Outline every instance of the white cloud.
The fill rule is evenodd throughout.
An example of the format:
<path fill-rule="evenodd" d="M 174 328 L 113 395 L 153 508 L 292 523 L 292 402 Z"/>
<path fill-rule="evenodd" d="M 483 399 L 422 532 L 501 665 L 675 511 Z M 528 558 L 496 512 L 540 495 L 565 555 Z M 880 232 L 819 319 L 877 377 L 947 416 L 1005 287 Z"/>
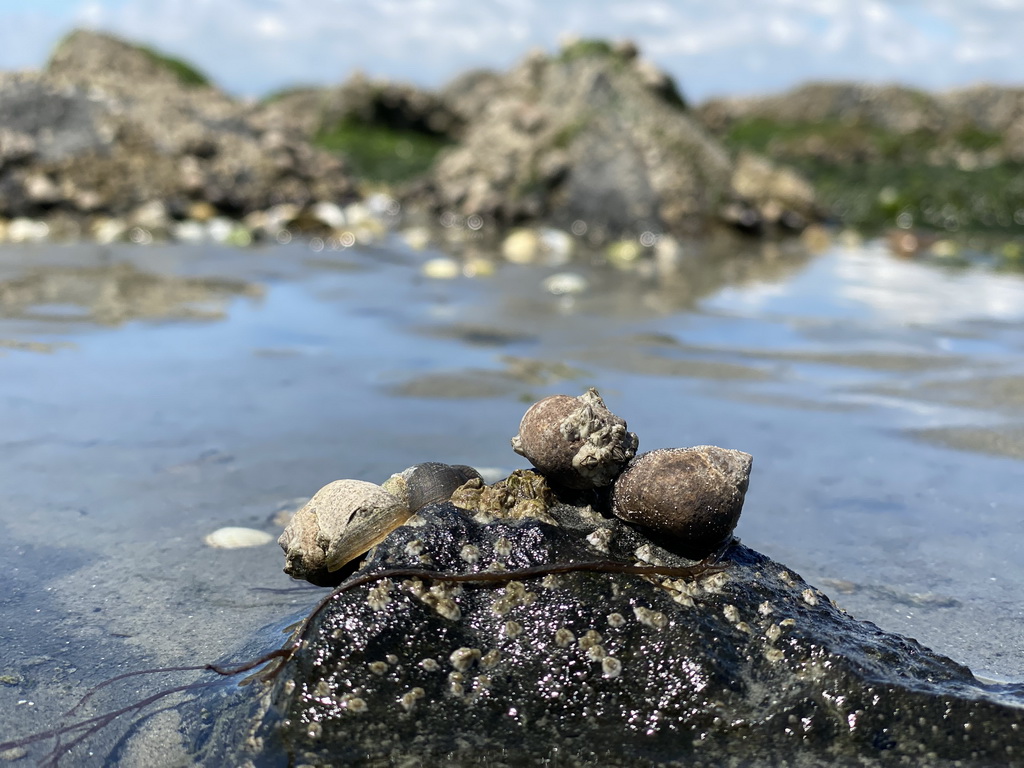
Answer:
<path fill-rule="evenodd" d="M 272 14 L 267 13 L 259 15 L 255 20 L 254 27 L 257 34 L 263 37 L 271 39 L 277 39 L 284 38 L 288 36 L 287 26 L 279 16 Z"/>
<path fill-rule="evenodd" d="M 435 86 L 468 67 L 506 67 L 534 45 L 551 49 L 563 33 L 637 40 L 644 52 L 679 78 L 691 99 L 717 92 L 752 92 L 784 88 L 807 79 L 857 78 L 878 81 L 901 81 L 926 87 L 947 87 L 984 79 L 1024 82 L 1024 58 L 1015 54 L 1024 33 L 1024 0 L 729 0 L 712 3 L 676 0 L 497 0 L 487 3 L 467 3 L 462 0 L 125 0 L 83 0 L 69 13 L 0 9 L 0 69 L 40 65 L 56 39 L 76 24 L 85 24 L 146 42 L 191 60 L 232 91 L 257 94 L 292 82 L 336 82 L 357 67 L 371 73 Z"/>

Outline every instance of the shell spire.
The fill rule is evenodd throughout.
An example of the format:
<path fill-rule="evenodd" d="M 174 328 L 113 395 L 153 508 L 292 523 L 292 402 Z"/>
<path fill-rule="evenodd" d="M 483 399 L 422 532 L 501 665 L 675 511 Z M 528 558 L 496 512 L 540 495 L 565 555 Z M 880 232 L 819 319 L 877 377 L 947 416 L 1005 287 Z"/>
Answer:
<path fill-rule="evenodd" d="M 627 423 L 609 410 L 596 389 L 590 388 L 582 396 L 555 395 L 542 399 L 528 409 L 520 424 L 519 432 L 511 441 L 513 450 L 526 458 L 555 484 L 576 489 L 600 488 L 611 484 L 636 453 L 639 440 L 635 434 L 627 431 Z"/>

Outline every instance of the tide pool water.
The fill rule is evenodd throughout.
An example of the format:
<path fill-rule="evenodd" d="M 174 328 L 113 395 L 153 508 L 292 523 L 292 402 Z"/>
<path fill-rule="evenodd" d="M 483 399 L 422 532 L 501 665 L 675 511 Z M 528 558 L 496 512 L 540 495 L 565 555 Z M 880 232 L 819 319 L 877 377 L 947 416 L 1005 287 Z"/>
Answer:
<path fill-rule="evenodd" d="M 396 239 L 380 247 L 316 252 L 302 245 L 241 251 L 208 246 L 41 246 L 0 248 L 0 561 L 7 586 L 0 595 L 0 710 L 8 737 L 46 729 L 90 687 L 121 672 L 245 657 L 281 644 L 284 630 L 324 594 L 287 578 L 278 546 L 214 550 L 203 538 L 224 525 L 256 528 L 278 536 L 284 516 L 325 483 L 343 477 L 378 481 L 421 460 L 473 464 L 493 476 L 525 465 L 508 444 L 528 404 L 549 393 L 577 394 L 592 385 L 640 437 L 640 450 L 711 443 L 752 453 L 755 465 L 738 534 L 744 543 L 788 565 L 855 615 L 942 651 L 986 679 L 1024 680 L 1024 566 L 1019 554 L 1024 535 L 1024 279 L 1014 274 L 897 259 L 875 244 L 808 254 L 800 244 L 689 246 L 671 268 L 648 261 L 627 271 L 583 258 L 557 265 L 500 263 L 489 277 L 428 279 L 420 268 L 441 253 L 411 251 Z M 133 748 L 115 726 L 77 745 L 70 764 L 98 765 Z M 173 708 L 146 719 L 140 728 L 169 755 L 188 755 Z M 97 694 L 97 705 L 123 704 L 154 686 L 133 680 Z M 576 293 L 553 294 L 551 285 L 571 285 Z M 154 684 L 179 684 L 172 674 Z"/>

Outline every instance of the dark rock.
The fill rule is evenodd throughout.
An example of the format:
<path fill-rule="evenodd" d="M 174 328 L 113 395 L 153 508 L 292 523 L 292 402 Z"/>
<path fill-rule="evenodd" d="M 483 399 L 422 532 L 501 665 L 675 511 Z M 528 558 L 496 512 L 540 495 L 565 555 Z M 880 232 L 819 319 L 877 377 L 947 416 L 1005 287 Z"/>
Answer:
<path fill-rule="evenodd" d="M 433 92 L 402 83 L 371 79 L 361 73 L 356 73 L 338 88 L 331 92 L 331 97 L 324 102 L 323 127 L 339 123 L 350 122 L 449 138 L 457 137 L 463 129 L 463 121 L 447 104 L 444 99 Z"/>
<path fill-rule="evenodd" d="M 724 570 L 692 578 L 665 578 L 593 571 L 474 584 L 455 584 L 406 577 L 371 583 L 337 594 L 312 621 L 301 648 L 278 671 L 269 690 L 252 694 L 267 707 L 247 744 L 258 762 L 319 765 L 743 765 L 1002 765 L 1022 759 L 1024 740 L 1019 727 L 1024 688 L 983 684 L 962 666 L 907 639 L 853 619 L 780 564 L 735 542 L 723 555 Z M 638 559 L 664 566 L 688 563 L 624 524 L 584 508 L 553 506 L 557 526 L 529 518 L 479 523 L 448 503 L 427 507 L 378 546 L 357 575 L 399 567 L 421 567 L 425 556 L 437 573 L 513 570 L 548 564 L 601 561 L 631 565 Z"/>

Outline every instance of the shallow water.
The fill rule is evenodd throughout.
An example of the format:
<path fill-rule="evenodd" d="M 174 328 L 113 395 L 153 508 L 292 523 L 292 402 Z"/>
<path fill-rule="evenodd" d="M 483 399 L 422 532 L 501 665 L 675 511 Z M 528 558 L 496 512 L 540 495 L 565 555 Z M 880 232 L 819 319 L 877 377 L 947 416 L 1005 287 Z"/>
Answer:
<path fill-rule="evenodd" d="M 0 250 L 0 527 L 6 588 L 0 595 L 0 707 L 9 737 L 45 728 L 92 684 L 125 671 L 245 656 L 281 643 L 283 628 L 323 593 L 289 583 L 277 545 L 238 550 L 211 550 L 202 536 L 226 524 L 280 532 L 275 515 L 339 476 L 378 481 L 418 461 L 469 463 L 496 473 L 524 465 L 507 444 L 527 403 L 543 395 L 595 387 L 640 436 L 641 449 L 711 443 L 750 451 L 756 464 L 738 536 L 823 588 L 854 615 L 918 639 L 988 678 L 1024 680 L 1024 564 L 1018 554 L 1024 526 L 1018 494 L 1024 467 L 1024 278 L 979 267 L 952 269 L 894 258 L 877 245 L 809 254 L 797 243 L 765 247 L 732 243 L 690 246 L 675 268 L 619 270 L 582 259 L 568 265 L 502 265 L 491 278 L 424 279 L 419 266 L 439 253 L 410 251 L 396 239 L 381 247 L 317 253 L 301 245 L 241 251 L 213 247 L 10 246 Z M 542 288 L 544 278 L 568 270 L 585 277 L 590 289 L 577 297 L 554 296 Z M 120 737 L 99 734 L 76 752 L 75 764 L 101 764 Z M 145 721 L 165 741 L 163 758 L 177 753 L 173 710 Z M 155 688 L 133 681 L 98 696 L 100 704 L 122 701 Z"/>

